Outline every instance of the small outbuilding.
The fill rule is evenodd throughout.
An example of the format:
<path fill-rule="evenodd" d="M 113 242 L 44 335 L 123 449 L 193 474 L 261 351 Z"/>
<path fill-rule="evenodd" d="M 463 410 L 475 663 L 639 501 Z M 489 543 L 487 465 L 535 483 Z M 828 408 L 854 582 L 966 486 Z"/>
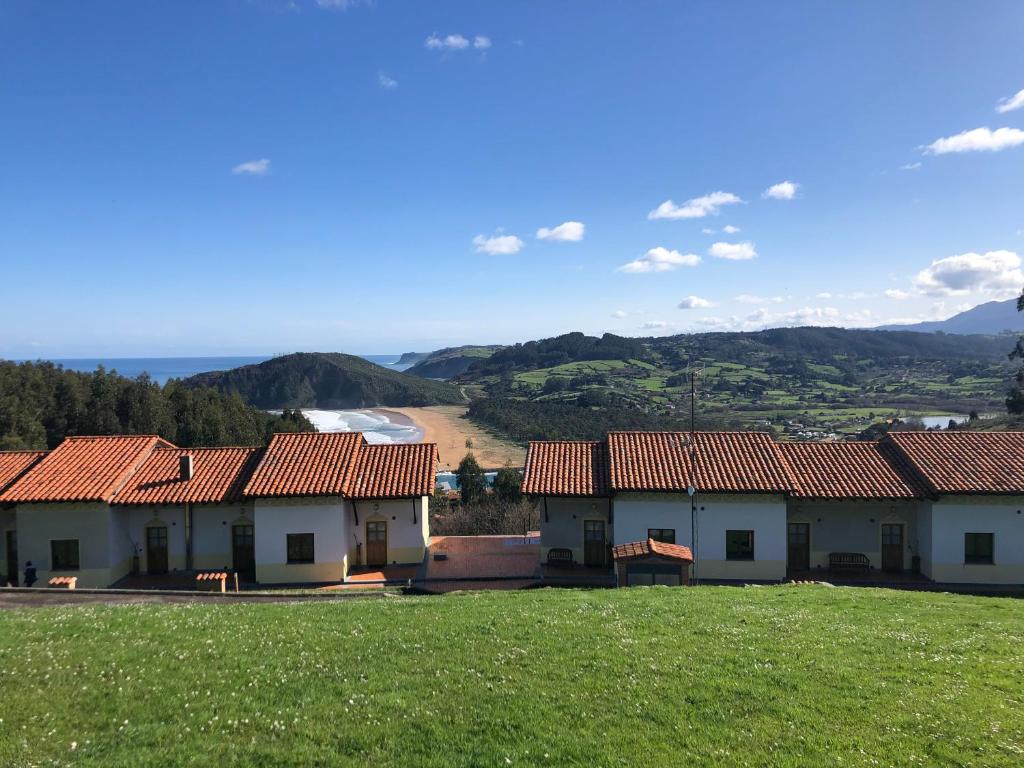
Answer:
<path fill-rule="evenodd" d="M 644 541 L 631 542 L 615 545 L 612 549 L 612 554 L 618 587 L 662 585 L 674 586 L 687 585 L 689 581 L 689 570 L 693 560 L 691 551 L 688 547 L 648 539 Z"/>

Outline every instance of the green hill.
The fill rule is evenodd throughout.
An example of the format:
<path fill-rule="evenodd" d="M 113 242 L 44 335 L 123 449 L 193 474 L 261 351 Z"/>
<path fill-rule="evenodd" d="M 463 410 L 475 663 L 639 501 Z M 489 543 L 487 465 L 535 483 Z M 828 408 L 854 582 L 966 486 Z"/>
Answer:
<path fill-rule="evenodd" d="M 1014 342 L 1009 336 L 976 336 L 807 327 L 736 333 L 702 333 L 653 338 L 592 337 L 577 333 L 505 347 L 469 365 L 454 381 L 489 395 L 490 401 L 474 405 L 473 418 L 507 434 L 555 439 L 579 433 L 579 424 L 565 406 L 614 411 L 615 423 L 646 424 L 659 415 L 674 424 L 689 417 L 689 367 L 698 368 L 698 414 L 707 429 L 730 423 L 740 426 L 796 431 L 857 432 L 882 419 L 896 416 L 1005 411 L 1004 401 L 1014 370 L 1007 356 Z"/>
<path fill-rule="evenodd" d="M 473 364 L 489 357 L 497 351 L 503 348 L 499 345 L 485 346 L 473 346 L 469 345 L 442 349 L 421 356 L 416 363 L 405 372 L 422 378 L 437 379 L 451 379 L 462 374 Z"/>
<path fill-rule="evenodd" d="M 249 365 L 230 370 L 199 374 L 184 381 L 189 387 L 211 387 L 226 393 L 236 393 L 253 405 L 266 409 L 291 408 L 362 408 L 380 406 L 420 406 L 464 403 L 465 399 L 458 387 L 445 383 L 426 380 L 384 368 L 358 357 L 337 353 L 296 353 L 275 358 L 256 365 Z"/>

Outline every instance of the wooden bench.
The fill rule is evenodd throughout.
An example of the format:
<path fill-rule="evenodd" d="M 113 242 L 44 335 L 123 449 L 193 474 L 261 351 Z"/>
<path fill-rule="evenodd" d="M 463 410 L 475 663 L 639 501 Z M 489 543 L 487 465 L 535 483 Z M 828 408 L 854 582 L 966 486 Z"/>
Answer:
<path fill-rule="evenodd" d="M 196 591 L 226 592 L 226 588 L 228 576 L 228 572 L 209 572 L 196 574 Z"/>
<path fill-rule="evenodd" d="M 52 588 L 70 589 L 72 590 L 77 588 L 77 577 L 70 576 L 57 576 L 49 579 L 48 586 Z"/>
<path fill-rule="evenodd" d="M 573 551 L 569 548 L 560 548 L 556 547 L 549 550 L 547 556 L 547 565 L 557 565 L 572 566 L 574 563 Z"/>
<path fill-rule="evenodd" d="M 834 571 L 868 572 L 871 566 L 869 558 L 865 555 L 861 553 L 840 552 L 829 553 L 829 570 Z"/>

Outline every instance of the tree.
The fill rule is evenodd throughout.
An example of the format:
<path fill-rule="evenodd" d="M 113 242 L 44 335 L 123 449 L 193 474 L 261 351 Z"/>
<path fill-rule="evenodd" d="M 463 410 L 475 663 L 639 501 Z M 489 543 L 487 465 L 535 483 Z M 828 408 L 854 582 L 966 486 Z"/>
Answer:
<path fill-rule="evenodd" d="M 486 484 L 483 470 L 478 463 L 472 453 L 467 453 L 461 461 L 456 472 L 459 484 L 461 501 L 466 506 L 484 500 Z"/>
<path fill-rule="evenodd" d="M 494 493 L 498 500 L 513 503 L 518 503 L 522 496 L 521 487 L 522 479 L 518 470 L 514 468 L 509 464 L 507 464 L 497 472 L 494 485 Z"/>

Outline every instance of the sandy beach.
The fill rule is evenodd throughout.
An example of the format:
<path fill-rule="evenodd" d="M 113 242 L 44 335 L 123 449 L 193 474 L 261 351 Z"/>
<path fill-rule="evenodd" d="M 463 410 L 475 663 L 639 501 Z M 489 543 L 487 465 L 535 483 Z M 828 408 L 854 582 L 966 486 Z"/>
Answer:
<path fill-rule="evenodd" d="M 435 442 L 438 446 L 441 469 L 455 469 L 466 452 L 465 444 L 467 437 L 473 440 L 473 453 L 484 468 L 501 468 L 506 462 L 521 468 L 525 460 L 525 448 L 508 443 L 493 436 L 463 416 L 467 409 L 463 406 L 434 406 L 423 407 L 374 409 L 398 423 L 412 423 L 422 429 L 424 442 Z"/>

